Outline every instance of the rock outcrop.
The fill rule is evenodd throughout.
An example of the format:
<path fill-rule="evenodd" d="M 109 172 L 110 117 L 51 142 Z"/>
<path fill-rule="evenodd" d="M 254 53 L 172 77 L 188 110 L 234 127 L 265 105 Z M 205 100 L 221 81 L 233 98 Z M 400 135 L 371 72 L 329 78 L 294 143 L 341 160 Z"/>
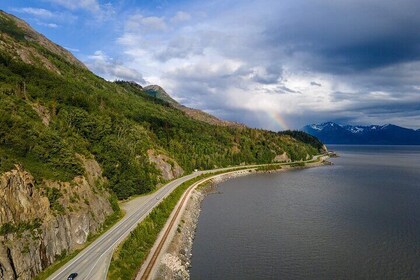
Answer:
<path fill-rule="evenodd" d="M 290 159 L 285 151 L 284 153 L 280 155 L 276 155 L 274 159 L 272 160 L 275 162 L 289 162 L 290 160 Z"/>
<path fill-rule="evenodd" d="M 158 154 L 153 150 L 149 149 L 147 152 L 149 159 L 149 161 L 155 164 L 156 168 L 160 171 L 161 175 L 161 178 L 166 181 L 171 180 L 175 178 L 180 177 L 184 172 L 183 170 L 175 160 L 163 154 Z"/>
<path fill-rule="evenodd" d="M 43 181 L 38 183 L 31 174 L 17 164 L 13 170 L 3 173 L 0 177 L 0 279 L 31 279 L 59 258 L 75 250 L 87 241 L 89 235 L 98 231 L 108 215 L 113 212 L 109 199 L 109 193 L 101 187 L 105 181 L 98 163 L 94 160 L 81 158 L 85 165 L 86 175 L 82 177 L 77 177 L 71 182 Z"/>

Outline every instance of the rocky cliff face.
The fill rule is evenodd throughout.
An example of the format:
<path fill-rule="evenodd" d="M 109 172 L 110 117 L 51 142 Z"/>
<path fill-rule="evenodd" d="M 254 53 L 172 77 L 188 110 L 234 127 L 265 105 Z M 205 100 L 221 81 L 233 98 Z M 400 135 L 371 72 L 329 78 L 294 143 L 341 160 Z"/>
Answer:
<path fill-rule="evenodd" d="M 89 235 L 98 231 L 108 215 L 113 212 L 109 200 L 109 193 L 100 187 L 105 183 L 100 167 L 95 160 L 81 158 L 85 165 L 86 175 L 82 177 L 77 177 L 71 182 L 44 181 L 40 183 L 36 182 L 31 174 L 18 165 L 11 171 L 3 173 L 0 177 L 0 279 L 30 279 L 50 265 L 61 256 L 73 251 L 86 242 Z"/>
<path fill-rule="evenodd" d="M 184 172 L 183 170 L 175 160 L 167 156 L 162 154 L 158 154 L 153 150 L 149 149 L 147 153 L 149 158 L 149 161 L 155 164 L 156 168 L 159 170 L 161 174 L 161 178 L 166 181 L 171 180 L 175 178 L 180 177 Z"/>
<path fill-rule="evenodd" d="M 280 155 L 276 155 L 274 159 L 272 160 L 275 162 L 286 162 L 290 161 L 290 159 L 285 151 L 284 153 Z"/>

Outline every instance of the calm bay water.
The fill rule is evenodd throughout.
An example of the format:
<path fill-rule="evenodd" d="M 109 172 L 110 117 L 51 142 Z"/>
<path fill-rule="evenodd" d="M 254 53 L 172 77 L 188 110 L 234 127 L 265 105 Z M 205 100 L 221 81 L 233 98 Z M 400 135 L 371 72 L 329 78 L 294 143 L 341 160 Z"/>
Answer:
<path fill-rule="evenodd" d="M 335 165 L 316 168 L 271 174 L 256 174 L 224 182 L 219 187 L 220 194 L 209 195 L 203 202 L 193 249 L 191 279 L 420 279 L 420 146 L 329 146 L 340 154 L 340 158 L 332 159 Z"/>

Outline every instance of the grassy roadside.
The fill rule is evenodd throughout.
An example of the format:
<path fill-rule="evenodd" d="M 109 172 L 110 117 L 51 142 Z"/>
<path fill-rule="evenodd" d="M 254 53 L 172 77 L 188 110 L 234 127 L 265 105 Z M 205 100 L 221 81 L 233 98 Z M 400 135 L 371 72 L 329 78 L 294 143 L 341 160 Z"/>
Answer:
<path fill-rule="evenodd" d="M 107 217 L 102 225 L 101 230 L 94 234 L 88 236 L 87 243 L 83 244 L 83 248 L 78 249 L 69 254 L 65 255 L 61 257 L 51 265 L 43 271 L 38 274 L 33 280 L 42 280 L 46 279 L 72 259 L 84 249 L 88 247 L 92 243 L 99 237 L 113 226 L 124 217 L 125 213 L 120 209 L 116 200 L 111 200 L 111 204 L 114 211 L 114 213 Z"/>
<path fill-rule="evenodd" d="M 281 164 L 274 164 L 272 165 L 268 165 L 257 167 L 256 170 L 257 171 L 265 172 L 278 170 L 283 168 Z"/>

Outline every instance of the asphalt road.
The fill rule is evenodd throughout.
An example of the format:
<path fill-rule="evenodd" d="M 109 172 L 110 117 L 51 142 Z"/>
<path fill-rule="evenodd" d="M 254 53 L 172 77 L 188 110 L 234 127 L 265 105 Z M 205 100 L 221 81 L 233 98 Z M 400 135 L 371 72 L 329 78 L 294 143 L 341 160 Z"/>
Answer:
<path fill-rule="evenodd" d="M 128 214 L 120 221 L 81 252 L 65 265 L 47 279 L 59 280 L 66 279 L 70 274 L 74 272 L 78 273 L 77 280 L 88 279 L 97 280 L 106 279 L 107 273 L 114 248 L 136 227 L 138 223 L 142 221 L 153 208 L 159 204 L 161 200 L 169 194 L 178 186 L 184 182 L 201 174 L 213 171 L 200 171 L 177 179 L 169 183 L 152 194 L 139 198 L 135 210 L 133 213 Z"/>

